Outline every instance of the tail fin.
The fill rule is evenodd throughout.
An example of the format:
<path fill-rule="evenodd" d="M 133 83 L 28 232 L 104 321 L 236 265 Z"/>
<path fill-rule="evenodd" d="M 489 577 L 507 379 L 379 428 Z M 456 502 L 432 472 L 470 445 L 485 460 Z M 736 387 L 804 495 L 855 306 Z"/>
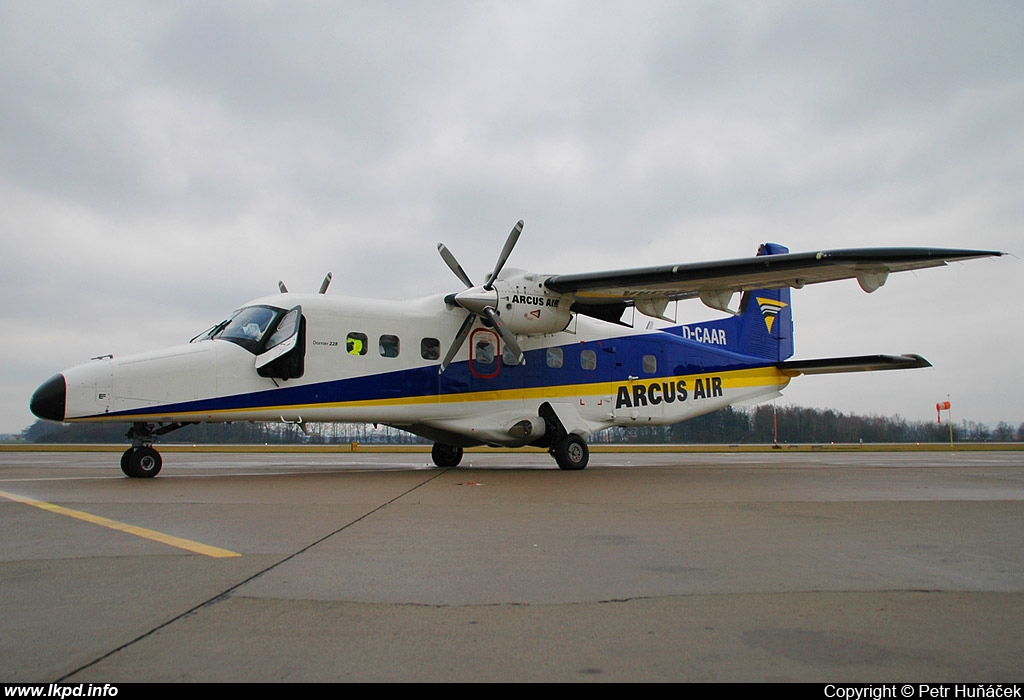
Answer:
<path fill-rule="evenodd" d="M 793 329 L 790 287 L 778 289 L 749 291 L 742 294 L 738 316 L 699 323 L 683 325 L 680 329 L 682 337 L 703 342 L 710 342 L 734 352 L 778 362 L 788 359 L 793 353 Z M 765 243 L 759 247 L 758 256 L 788 253 L 788 248 L 774 243 Z"/>

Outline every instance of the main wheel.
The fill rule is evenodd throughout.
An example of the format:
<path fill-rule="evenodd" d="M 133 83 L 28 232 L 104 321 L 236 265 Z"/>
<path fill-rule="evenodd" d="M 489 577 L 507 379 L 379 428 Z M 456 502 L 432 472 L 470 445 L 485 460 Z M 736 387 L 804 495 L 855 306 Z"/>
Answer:
<path fill-rule="evenodd" d="M 152 478 L 158 474 L 162 466 L 162 459 L 158 452 L 151 447 L 140 447 L 138 448 L 130 448 L 122 455 L 121 462 L 122 471 L 128 476 L 134 478 Z"/>
<path fill-rule="evenodd" d="M 455 467 L 459 465 L 463 456 L 463 447 L 448 445 L 440 443 L 434 443 L 432 447 L 432 459 L 435 465 L 439 467 Z"/>
<path fill-rule="evenodd" d="M 587 466 L 589 459 L 589 449 L 585 441 L 578 435 L 570 434 L 558 442 L 551 452 L 559 467 L 564 470 L 582 470 Z"/>

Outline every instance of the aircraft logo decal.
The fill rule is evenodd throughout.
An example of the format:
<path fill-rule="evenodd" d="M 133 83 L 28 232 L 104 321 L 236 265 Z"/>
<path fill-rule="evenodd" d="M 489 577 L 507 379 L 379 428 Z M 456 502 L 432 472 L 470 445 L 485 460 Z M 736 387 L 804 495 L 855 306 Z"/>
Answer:
<path fill-rule="evenodd" d="M 770 335 L 776 317 L 779 313 L 787 304 L 777 300 L 758 297 L 756 299 L 765 322 L 767 329 Z"/>

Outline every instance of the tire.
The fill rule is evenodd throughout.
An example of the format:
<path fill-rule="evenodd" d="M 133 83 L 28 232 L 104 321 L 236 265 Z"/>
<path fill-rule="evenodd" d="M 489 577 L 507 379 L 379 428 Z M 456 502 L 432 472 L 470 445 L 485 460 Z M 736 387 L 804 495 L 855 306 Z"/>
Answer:
<path fill-rule="evenodd" d="M 123 454 L 121 461 L 122 469 L 127 476 L 134 478 L 153 478 L 160 472 L 162 465 L 162 458 L 156 450 L 150 447 L 130 448 Z"/>
<path fill-rule="evenodd" d="M 570 434 L 558 442 L 552 453 L 559 467 L 564 470 L 580 470 L 585 469 L 589 461 L 589 449 L 585 441 L 578 435 Z"/>
<path fill-rule="evenodd" d="M 129 462 L 131 455 L 134 453 L 135 449 L 130 447 L 122 454 L 120 461 L 121 469 L 126 476 L 132 476 L 129 471 Z"/>
<path fill-rule="evenodd" d="M 448 445 L 440 443 L 435 443 L 432 447 L 432 460 L 437 467 L 445 467 L 443 468 L 455 467 L 459 465 L 463 456 L 463 447 Z"/>

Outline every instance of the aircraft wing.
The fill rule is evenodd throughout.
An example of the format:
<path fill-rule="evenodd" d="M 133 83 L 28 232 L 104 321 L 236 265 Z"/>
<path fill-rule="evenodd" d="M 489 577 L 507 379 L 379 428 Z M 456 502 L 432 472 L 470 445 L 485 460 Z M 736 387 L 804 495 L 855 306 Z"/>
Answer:
<path fill-rule="evenodd" d="M 768 255 L 739 259 L 578 274 L 555 275 L 545 280 L 545 286 L 555 292 L 574 295 L 579 312 L 601 317 L 601 305 L 610 306 L 603 315 L 614 316 L 613 308 L 621 309 L 642 302 L 650 303 L 699 297 L 708 305 L 718 309 L 714 301 L 740 291 L 788 287 L 801 288 L 806 285 L 855 278 L 866 291 L 873 291 L 883 284 L 889 273 L 944 265 L 952 261 L 1003 255 L 996 251 L 930 248 L 865 248 Z"/>

